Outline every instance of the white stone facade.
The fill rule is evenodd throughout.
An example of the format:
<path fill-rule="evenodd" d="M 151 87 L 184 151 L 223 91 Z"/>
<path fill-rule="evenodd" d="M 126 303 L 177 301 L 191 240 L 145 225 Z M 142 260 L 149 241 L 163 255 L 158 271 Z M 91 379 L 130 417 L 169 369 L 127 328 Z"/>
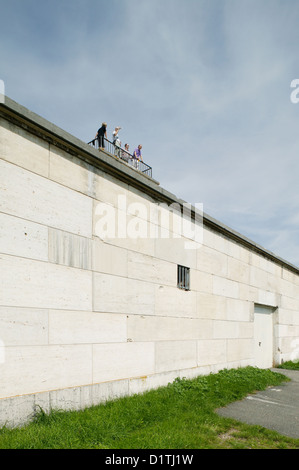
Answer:
<path fill-rule="evenodd" d="M 96 163 L 96 157 L 85 158 L 86 146 L 74 153 L 74 140 L 65 138 L 62 149 L 60 134 L 43 120 L 44 129 L 37 118 L 23 111 L 21 121 L 15 110 L 17 105 L 6 101 L 0 120 L 0 424 L 19 425 L 31 417 L 37 404 L 47 411 L 52 408 L 77 409 L 115 397 L 143 391 L 168 383 L 176 377 L 192 377 L 226 368 L 256 365 L 255 305 L 270 307 L 273 340 L 272 363 L 268 367 L 299 356 L 299 270 L 231 232 L 204 222 L 202 228 L 203 239 L 193 241 L 195 249 L 186 249 L 187 238 L 176 233 L 176 214 L 166 217 L 168 209 L 158 210 L 159 194 L 164 194 L 160 187 L 113 157 L 103 155 L 102 163 Z M 105 208 L 116 216 L 116 237 L 101 238 L 99 230 Z M 190 267 L 190 291 L 177 288 L 177 265 Z M 120 175 L 122 168 L 130 173 L 130 182 Z M 112 171 L 107 171 L 105 166 L 111 159 Z M 146 231 L 147 237 L 137 237 L 141 230 Z"/>

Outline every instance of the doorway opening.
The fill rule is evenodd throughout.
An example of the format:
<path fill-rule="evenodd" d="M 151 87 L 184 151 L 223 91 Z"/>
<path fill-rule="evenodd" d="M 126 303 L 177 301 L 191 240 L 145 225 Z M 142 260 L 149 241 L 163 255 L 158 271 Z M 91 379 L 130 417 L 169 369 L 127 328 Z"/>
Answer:
<path fill-rule="evenodd" d="M 264 369 L 274 367 L 274 356 L 275 334 L 274 336 L 275 313 L 277 309 L 274 307 L 256 304 L 254 306 L 254 365 L 259 368 Z"/>

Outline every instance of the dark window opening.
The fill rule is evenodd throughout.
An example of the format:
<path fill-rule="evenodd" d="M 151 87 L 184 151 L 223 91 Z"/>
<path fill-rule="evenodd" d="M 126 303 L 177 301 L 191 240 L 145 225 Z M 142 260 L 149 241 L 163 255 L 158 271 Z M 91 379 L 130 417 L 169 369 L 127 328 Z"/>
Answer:
<path fill-rule="evenodd" d="M 190 290 L 190 268 L 178 265 L 177 278 L 177 286 L 179 289 L 186 290 Z"/>

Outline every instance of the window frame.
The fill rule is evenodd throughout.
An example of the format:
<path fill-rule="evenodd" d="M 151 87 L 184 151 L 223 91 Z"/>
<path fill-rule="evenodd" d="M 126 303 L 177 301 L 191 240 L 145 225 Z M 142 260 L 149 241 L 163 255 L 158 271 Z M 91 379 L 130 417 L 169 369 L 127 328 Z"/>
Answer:
<path fill-rule="evenodd" d="M 177 288 L 179 288 L 181 290 L 190 291 L 190 268 L 185 266 L 179 265 L 177 265 Z"/>

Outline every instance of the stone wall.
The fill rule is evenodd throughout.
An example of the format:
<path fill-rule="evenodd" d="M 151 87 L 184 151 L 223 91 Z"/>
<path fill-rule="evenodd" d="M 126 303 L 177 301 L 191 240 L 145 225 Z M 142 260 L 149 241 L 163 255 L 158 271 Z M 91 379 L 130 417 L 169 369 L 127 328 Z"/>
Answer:
<path fill-rule="evenodd" d="M 12 103 L 1 110 L 0 130 L 0 352 L 0 423 L 21 424 L 31 417 L 37 404 L 47 411 L 52 408 L 77 409 L 101 402 L 106 399 L 142 391 L 168 383 L 178 376 L 190 377 L 231 367 L 255 365 L 254 348 L 254 304 L 270 306 L 275 312 L 273 327 L 274 343 L 273 364 L 292 358 L 299 346 L 299 278 L 297 269 L 230 231 L 204 217 L 200 239 L 183 236 L 177 228 L 181 218 L 166 209 L 165 200 L 178 204 L 182 202 L 159 187 L 158 183 L 145 177 L 109 155 L 95 153 L 76 141 L 77 155 L 73 139 L 51 125 L 26 111 L 15 113 L 16 105 Z M 177 265 L 190 267 L 190 291 L 177 288 Z M 116 236 L 103 236 L 103 215 L 114 214 Z M 141 230 L 148 235 L 139 238 Z"/>

